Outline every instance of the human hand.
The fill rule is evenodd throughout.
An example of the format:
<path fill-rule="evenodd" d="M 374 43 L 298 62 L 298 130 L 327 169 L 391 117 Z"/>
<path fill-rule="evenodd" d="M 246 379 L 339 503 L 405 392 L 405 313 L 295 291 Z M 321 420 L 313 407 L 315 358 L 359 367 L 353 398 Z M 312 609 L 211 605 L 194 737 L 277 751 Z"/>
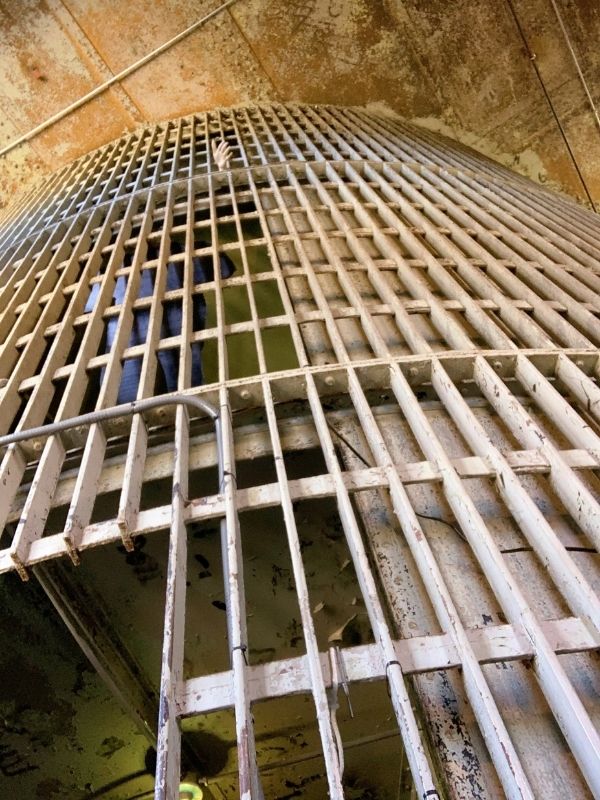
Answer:
<path fill-rule="evenodd" d="M 217 145 L 216 139 L 211 139 L 211 146 L 213 157 L 219 170 L 221 171 L 229 168 L 229 164 L 232 153 L 231 148 L 227 142 L 222 138 Z"/>

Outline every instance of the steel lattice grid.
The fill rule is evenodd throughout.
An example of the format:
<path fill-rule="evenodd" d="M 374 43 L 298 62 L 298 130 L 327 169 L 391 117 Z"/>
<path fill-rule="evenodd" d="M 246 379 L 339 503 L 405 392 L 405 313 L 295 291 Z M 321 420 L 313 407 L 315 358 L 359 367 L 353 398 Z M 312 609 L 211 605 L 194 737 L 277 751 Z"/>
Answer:
<path fill-rule="evenodd" d="M 29 236 L 8 231 L 2 318 L 3 433 L 18 432 L 115 405 L 124 360 L 142 359 L 138 399 L 155 396 L 160 351 L 178 354 L 178 390 L 234 411 L 229 448 L 243 449 L 243 409 L 265 409 L 264 450 L 280 465 L 289 424 L 277 417 L 285 403 L 304 403 L 303 431 L 292 438 L 292 447 L 319 446 L 328 472 L 292 482 L 280 471 L 274 483 L 211 496 L 189 505 L 140 510 L 140 496 L 147 474 L 168 476 L 175 464 L 156 443 L 173 419 L 168 410 L 134 418 L 125 452 L 118 457 L 123 425 L 74 428 L 62 437 L 42 435 L 8 450 L 2 463 L 4 521 L 16 526 L 15 537 L 0 555 L 0 568 L 25 570 L 32 563 L 106 543 L 164 529 L 177 516 L 180 533 L 193 520 L 229 517 L 232 553 L 242 550 L 236 514 L 257 506 L 282 506 L 291 554 L 295 549 L 293 503 L 312 497 L 335 497 L 377 643 L 363 653 L 342 655 L 350 679 L 387 678 L 417 786 L 434 786 L 403 675 L 462 666 L 457 691 L 466 692 L 507 795 L 526 796 L 547 782 L 527 756 L 528 739 L 503 706 L 497 680 L 481 662 L 531 662 L 548 708 L 552 710 L 592 790 L 596 792 L 595 707 L 575 669 L 554 655 L 598 648 L 595 555 L 598 533 L 598 299 L 597 222 L 594 216 L 456 147 L 397 122 L 352 110 L 279 107 L 193 117 L 110 146 L 61 172 L 25 212 Z M 393 616 L 400 599 L 390 591 L 375 529 L 370 529 L 369 497 L 390 510 L 391 525 L 437 621 L 416 644 Z M 323 660 L 311 631 L 310 607 L 298 588 L 308 660 L 293 663 L 285 692 L 312 691 L 317 705 L 331 796 L 342 796 L 336 747 L 323 704 L 334 664 Z M 217 703 L 234 705 L 247 733 L 250 703 L 283 689 L 237 659 L 238 696 L 224 691 Z M 456 573 L 466 565 L 481 584 L 482 605 L 501 622 L 484 635 L 462 597 Z M 191 286 L 191 257 L 219 257 L 223 252 L 237 265 L 234 277 Z M 213 174 L 208 160 L 208 135 L 224 129 L 238 144 L 230 174 Z M 454 572 L 428 527 L 420 502 L 453 525 Z M 117 518 L 91 524 L 95 494 L 90 488 L 122 487 Z M 181 334 L 161 338 L 160 311 L 163 301 L 182 304 Z M 191 342 L 201 342 L 209 385 L 201 390 L 190 387 Z M 193 423 L 190 465 L 214 456 L 214 447 Z M 151 309 L 147 343 L 127 347 L 136 313 Z M 210 709 L 195 705 L 193 680 L 170 699 L 183 715 Z M 65 531 L 43 535 L 49 507 L 70 505 Z M 164 293 L 166 264 L 180 261 L 187 276 L 180 290 Z M 206 328 L 192 331 L 190 308 L 194 292 L 207 301 Z M 180 408 L 174 420 L 178 453 L 187 448 L 188 419 Z M 561 765 L 564 785 L 586 791 L 568 759 Z M 545 607 L 527 586 L 547 569 Z M 155 275 L 152 297 L 137 296 L 144 271 Z M 515 571 L 508 554 L 534 552 L 535 559 Z M 110 352 L 105 352 L 105 325 L 116 318 L 117 332 Z M 112 291 L 119 277 L 128 279 L 125 298 L 115 305 Z M 239 762 L 242 774 L 255 776 L 251 749 Z M 93 285 L 101 287 L 93 310 L 84 311 Z M 326 398 L 345 398 L 346 410 L 332 411 Z M 518 680 L 532 692 L 531 674 L 518 668 Z M 52 204 L 43 204 L 61 182 L 67 185 Z M 242 587 L 236 624 L 244 634 Z M 420 704 L 427 706 L 427 691 L 416 681 Z M 457 779 L 438 752 L 448 782 Z M 252 689 L 255 672 L 267 694 Z M 183 244 L 180 256 L 170 252 L 173 240 Z M 381 581 L 392 621 L 374 579 Z M 375 573 L 367 560 L 365 540 L 375 561 Z M 537 735 L 553 742 L 552 726 Z"/>

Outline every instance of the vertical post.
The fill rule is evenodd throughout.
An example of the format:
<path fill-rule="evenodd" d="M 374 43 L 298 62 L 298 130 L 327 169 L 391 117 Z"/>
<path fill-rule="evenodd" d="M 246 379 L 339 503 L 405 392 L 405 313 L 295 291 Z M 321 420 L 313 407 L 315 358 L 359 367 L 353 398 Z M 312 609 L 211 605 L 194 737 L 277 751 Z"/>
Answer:
<path fill-rule="evenodd" d="M 177 689 L 183 677 L 184 639 L 187 551 L 187 542 L 185 520 L 185 501 L 188 491 L 189 419 L 187 408 L 179 404 L 176 409 L 172 498 L 172 511 L 169 548 L 160 693 L 155 800 L 178 800 L 180 771 L 181 735 L 178 722 L 176 704 Z"/>
<path fill-rule="evenodd" d="M 226 387 L 220 389 L 220 418 L 217 424 L 221 446 L 220 490 L 225 496 L 226 517 L 221 523 L 221 534 L 230 657 L 233 675 L 237 746 L 238 750 L 239 792 L 240 800 L 262 800 L 263 794 L 257 769 L 254 730 L 251 712 L 247 670 L 247 631 L 242 552 L 239 520 L 235 504 L 235 466 L 233 444 L 233 435 Z"/>

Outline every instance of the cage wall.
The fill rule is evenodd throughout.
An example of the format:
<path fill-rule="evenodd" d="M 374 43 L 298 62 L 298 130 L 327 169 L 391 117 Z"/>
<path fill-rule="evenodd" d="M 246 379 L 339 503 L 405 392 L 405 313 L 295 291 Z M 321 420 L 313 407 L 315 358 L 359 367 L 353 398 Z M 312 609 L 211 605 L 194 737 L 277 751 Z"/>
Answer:
<path fill-rule="evenodd" d="M 85 550 L 118 541 L 130 550 L 141 535 L 170 535 L 156 798 L 178 797 L 180 730 L 193 717 L 232 708 L 239 774 L 231 797 L 278 797 L 254 730 L 261 706 L 282 697 L 308 696 L 323 774 L 302 796 L 353 797 L 344 778 L 346 729 L 336 696 L 386 684 L 407 770 L 402 797 L 600 797 L 600 755 L 598 686 L 600 506 L 599 269 L 597 216 L 454 143 L 390 117 L 357 108 L 274 106 L 205 113 L 136 132 L 64 168 L 5 212 L 1 230 L 0 469 L 1 571 L 27 576 L 34 565 L 62 556 L 77 564 Z M 303 654 L 291 658 L 253 659 L 244 580 L 245 512 L 274 509 L 277 533 L 288 549 Z M 183 675 L 187 528 L 212 519 L 221 525 L 230 663 L 195 676 Z M 365 632 L 360 643 L 322 636 L 298 520 L 307 504 L 328 499 L 354 573 Z M 222 136 L 234 149 L 230 169 L 219 173 L 212 160 L 210 139 Z M 172 492 L 148 497 L 148 487 L 172 478 Z M 241 462 L 257 465 L 243 481 L 235 480 Z M 301 472 L 290 467 L 293 455 L 305 454 Z M 212 474 L 204 483 L 193 476 L 203 469 Z"/>

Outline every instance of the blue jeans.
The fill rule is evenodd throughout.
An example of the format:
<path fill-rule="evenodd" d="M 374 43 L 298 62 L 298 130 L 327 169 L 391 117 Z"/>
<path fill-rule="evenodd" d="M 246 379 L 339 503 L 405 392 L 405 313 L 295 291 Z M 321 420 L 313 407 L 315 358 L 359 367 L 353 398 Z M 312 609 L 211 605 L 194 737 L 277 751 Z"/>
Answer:
<path fill-rule="evenodd" d="M 142 358 L 124 360 L 117 400 L 117 404 L 130 402 L 136 399 L 141 374 Z M 166 392 L 177 391 L 179 364 L 179 349 L 158 351 L 158 359 Z M 182 318 L 181 302 L 164 302 L 160 338 L 175 336 L 181 334 Z M 135 311 L 129 343 L 130 347 L 145 343 L 147 339 L 150 314 L 149 309 Z M 214 280 L 213 258 L 209 256 L 193 257 L 193 284 L 208 282 Z M 195 293 L 192 297 L 192 326 L 194 331 L 205 330 L 207 307 L 204 295 Z M 203 384 L 202 343 L 192 343 L 191 386 L 198 386 Z M 166 292 L 183 288 L 183 262 L 168 262 L 167 267 Z M 139 298 L 151 296 L 154 291 L 155 271 L 143 270 L 138 293 Z M 110 352 L 115 339 L 119 319 L 115 317 L 107 321 L 105 353 Z M 115 304 L 121 304 L 126 296 L 127 278 L 119 275 L 115 283 L 113 297 Z M 235 266 L 229 257 L 223 254 L 219 256 L 221 277 L 226 280 L 235 272 Z M 85 306 L 85 312 L 91 311 L 96 303 L 100 284 L 94 284 Z M 183 248 L 176 242 L 172 242 L 172 253 L 182 252 Z M 203 242 L 195 242 L 197 248 L 208 246 Z M 101 372 L 101 382 L 104 378 L 104 368 Z"/>

